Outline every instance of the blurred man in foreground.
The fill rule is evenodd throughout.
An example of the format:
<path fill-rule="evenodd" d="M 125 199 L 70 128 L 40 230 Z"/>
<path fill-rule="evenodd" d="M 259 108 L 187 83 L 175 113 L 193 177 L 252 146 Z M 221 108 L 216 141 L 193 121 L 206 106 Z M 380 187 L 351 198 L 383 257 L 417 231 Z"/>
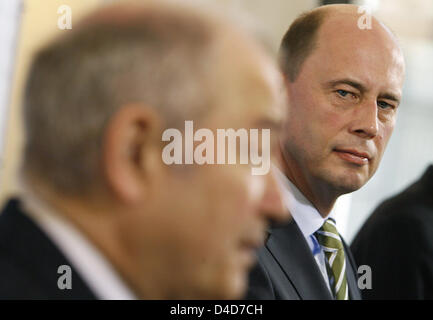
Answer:
<path fill-rule="evenodd" d="M 143 5 L 132 4 L 109 6 L 90 15 L 71 31 L 40 50 L 34 59 L 28 78 L 24 105 L 26 140 L 22 171 L 26 189 L 21 198 L 9 201 L 0 217 L 0 298 L 44 298 L 103 299 L 240 298 L 246 288 L 247 270 L 253 263 L 255 249 L 262 243 L 268 219 L 286 219 L 276 184 L 271 175 L 251 175 L 251 165 L 240 164 L 224 165 L 166 165 L 162 160 L 162 151 L 166 143 L 160 138 L 167 127 L 183 130 L 185 120 L 193 120 L 196 128 L 209 128 L 213 133 L 218 128 L 272 128 L 271 145 L 276 145 L 273 137 L 282 116 L 279 74 L 271 61 L 248 36 L 210 14 L 193 9 L 158 3 Z"/>
<path fill-rule="evenodd" d="M 371 28 L 360 29 L 358 7 L 353 5 L 331 5 L 318 8 L 299 17 L 291 26 L 282 40 L 280 51 L 280 64 L 285 78 L 289 100 L 287 116 L 281 138 L 280 182 L 286 206 L 294 218 L 290 223 L 271 229 L 265 247 L 259 253 L 259 264 L 251 274 L 250 298 L 283 299 L 360 299 L 360 294 L 357 285 L 357 269 L 348 247 L 339 235 L 332 210 L 338 197 L 361 188 L 376 171 L 394 127 L 403 83 L 404 65 L 402 53 L 394 36 L 383 24 L 372 17 Z"/>

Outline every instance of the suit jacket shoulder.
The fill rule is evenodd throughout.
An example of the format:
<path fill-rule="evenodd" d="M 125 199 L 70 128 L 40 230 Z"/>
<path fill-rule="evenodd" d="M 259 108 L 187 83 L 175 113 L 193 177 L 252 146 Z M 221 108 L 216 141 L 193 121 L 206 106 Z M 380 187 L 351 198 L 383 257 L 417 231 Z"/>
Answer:
<path fill-rule="evenodd" d="M 372 271 L 372 290 L 363 290 L 363 297 L 367 299 L 433 299 L 433 167 L 431 166 L 420 179 L 397 195 L 383 202 L 371 215 L 356 236 L 351 246 L 356 260 L 360 264 L 369 265 Z"/>
<path fill-rule="evenodd" d="M 57 282 L 61 274 L 57 273 L 59 266 L 64 265 L 73 266 L 52 242 L 32 220 L 25 215 L 21 208 L 18 200 L 14 199 L 9 201 L 0 215 L 0 299 L 92 299 L 96 298 L 77 273 L 72 274 L 72 289 L 59 289 Z"/>

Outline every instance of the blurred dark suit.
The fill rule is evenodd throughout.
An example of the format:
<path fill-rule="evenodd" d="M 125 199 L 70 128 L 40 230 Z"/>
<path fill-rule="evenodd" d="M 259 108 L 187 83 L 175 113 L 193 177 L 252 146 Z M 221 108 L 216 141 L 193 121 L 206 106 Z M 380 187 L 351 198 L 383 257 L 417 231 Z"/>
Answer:
<path fill-rule="evenodd" d="M 58 278 L 62 275 L 57 273 L 58 267 L 62 265 L 73 266 L 38 226 L 21 210 L 19 200 L 10 200 L 0 215 L 0 299 L 97 299 L 76 272 L 73 276 L 73 282 L 72 289 L 60 290 L 57 285 Z"/>
<path fill-rule="evenodd" d="M 361 229 L 352 244 L 352 251 L 358 264 L 365 264 L 370 266 L 372 270 L 372 290 L 364 289 L 362 293 L 364 299 L 433 299 L 433 168 L 431 164 L 422 177 L 401 193 L 383 202 L 373 213 Z"/>

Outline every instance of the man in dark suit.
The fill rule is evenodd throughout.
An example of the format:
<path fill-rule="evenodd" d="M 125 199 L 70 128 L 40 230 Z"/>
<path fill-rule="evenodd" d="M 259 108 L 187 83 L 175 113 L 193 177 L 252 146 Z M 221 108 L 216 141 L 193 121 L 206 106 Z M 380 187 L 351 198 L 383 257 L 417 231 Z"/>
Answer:
<path fill-rule="evenodd" d="M 20 206 L 20 202 L 16 199 L 12 199 L 7 204 L 0 215 L 0 299 L 96 299 L 96 296 L 78 273 L 73 275 L 71 288 L 66 290 L 60 290 L 58 284 L 59 279 L 63 274 L 61 266 L 70 266 L 71 263 L 47 235 L 23 210 Z"/>
<path fill-rule="evenodd" d="M 289 99 L 287 116 L 281 136 L 281 157 L 276 171 L 285 203 L 294 219 L 289 223 L 271 228 L 265 246 L 258 252 L 259 263 L 250 275 L 250 287 L 247 297 L 253 299 L 360 299 L 360 293 L 357 284 L 357 269 L 348 247 L 339 234 L 333 211 L 334 203 L 340 195 L 352 192 L 363 186 L 375 172 L 394 127 L 403 82 L 404 66 L 403 56 L 394 36 L 386 27 L 371 16 L 371 26 L 365 26 L 359 21 L 365 18 L 358 14 L 358 7 L 351 5 L 331 5 L 318 8 L 301 16 L 292 24 L 282 40 L 279 57 Z"/>
<path fill-rule="evenodd" d="M 0 298 L 53 299 L 132 299 L 136 298 L 169 299 L 239 298 L 245 293 L 248 271 L 255 259 L 255 251 L 263 242 L 268 219 L 289 218 L 283 207 L 276 182 L 270 172 L 252 176 L 253 167 L 245 164 L 215 165 L 199 163 L 170 165 L 171 154 L 163 153 L 168 146 L 163 143 L 166 132 L 182 133 L 186 119 L 216 136 L 217 128 L 279 128 L 284 113 L 280 73 L 270 57 L 248 35 L 210 13 L 179 5 L 152 2 L 147 4 L 117 4 L 99 9 L 69 31 L 45 46 L 36 54 L 28 76 L 24 105 L 26 143 L 23 158 L 23 191 L 18 200 L 9 200 L 0 217 Z M 182 161 L 182 142 L 172 140 L 175 158 L 180 145 Z M 263 140 L 263 149 L 270 148 L 276 143 Z"/>
<path fill-rule="evenodd" d="M 371 288 L 362 289 L 362 295 L 364 299 L 433 299 L 433 167 L 431 164 L 421 178 L 399 194 L 383 202 L 372 214 L 360 230 L 352 243 L 351 248 L 358 263 L 370 266 L 371 270 Z"/>

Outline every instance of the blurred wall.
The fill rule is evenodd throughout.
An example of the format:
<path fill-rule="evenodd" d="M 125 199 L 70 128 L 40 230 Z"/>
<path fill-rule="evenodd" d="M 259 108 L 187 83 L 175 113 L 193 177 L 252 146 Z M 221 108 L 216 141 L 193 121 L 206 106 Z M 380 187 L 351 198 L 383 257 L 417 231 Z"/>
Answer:
<path fill-rule="evenodd" d="M 0 205 L 6 200 L 6 198 L 17 191 L 16 173 L 19 166 L 19 162 L 22 144 L 23 140 L 21 119 L 21 99 L 22 91 L 27 71 L 32 55 L 37 48 L 51 37 L 62 32 L 68 32 L 68 30 L 60 30 L 57 26 L 58 19 L 62 16 L 56 12 L 60 6 L 65 4 L 70 6 L 72 10 L 72 27 L 74 20 L 97 5 L 102 0 L 23 0 L 21 10 L 21 21 L 20 30 L 18 34 L 17 48 L 11 90 L 9 110 L 6 113 L 6 127 L 5 134 L 3 138 L 3 158 L 0 164 Z"/>
<path fill-rule="evenodd" d="M 321 2 L 317 0 L 272 0 L 268 1 L 260 0 L 201 0 L 201 2 L 214 2 L 236 11 L 250 15 L 264 30 L 270 38 L 271 44 L 276 53 L 283 36 L 292 22 L 298 15 L 315 7 Z"/>
<path fill-rule="evenodd" d="M 8 2 L 4 1 L 0 2 L 0 42 L 2 45 L 2 50 L 0 50 L 0 168 L 3 161 L 3 146 L 4 140 L 1 138 L 4 137 L 8 115 L 12 77 L 16 51 L 17 35 L 19 31 L 20 24 L 21 4 L 21 0 L 17 0 Z M 0 172 L 0 182 L 1 180 L 1 170 Z"/>

